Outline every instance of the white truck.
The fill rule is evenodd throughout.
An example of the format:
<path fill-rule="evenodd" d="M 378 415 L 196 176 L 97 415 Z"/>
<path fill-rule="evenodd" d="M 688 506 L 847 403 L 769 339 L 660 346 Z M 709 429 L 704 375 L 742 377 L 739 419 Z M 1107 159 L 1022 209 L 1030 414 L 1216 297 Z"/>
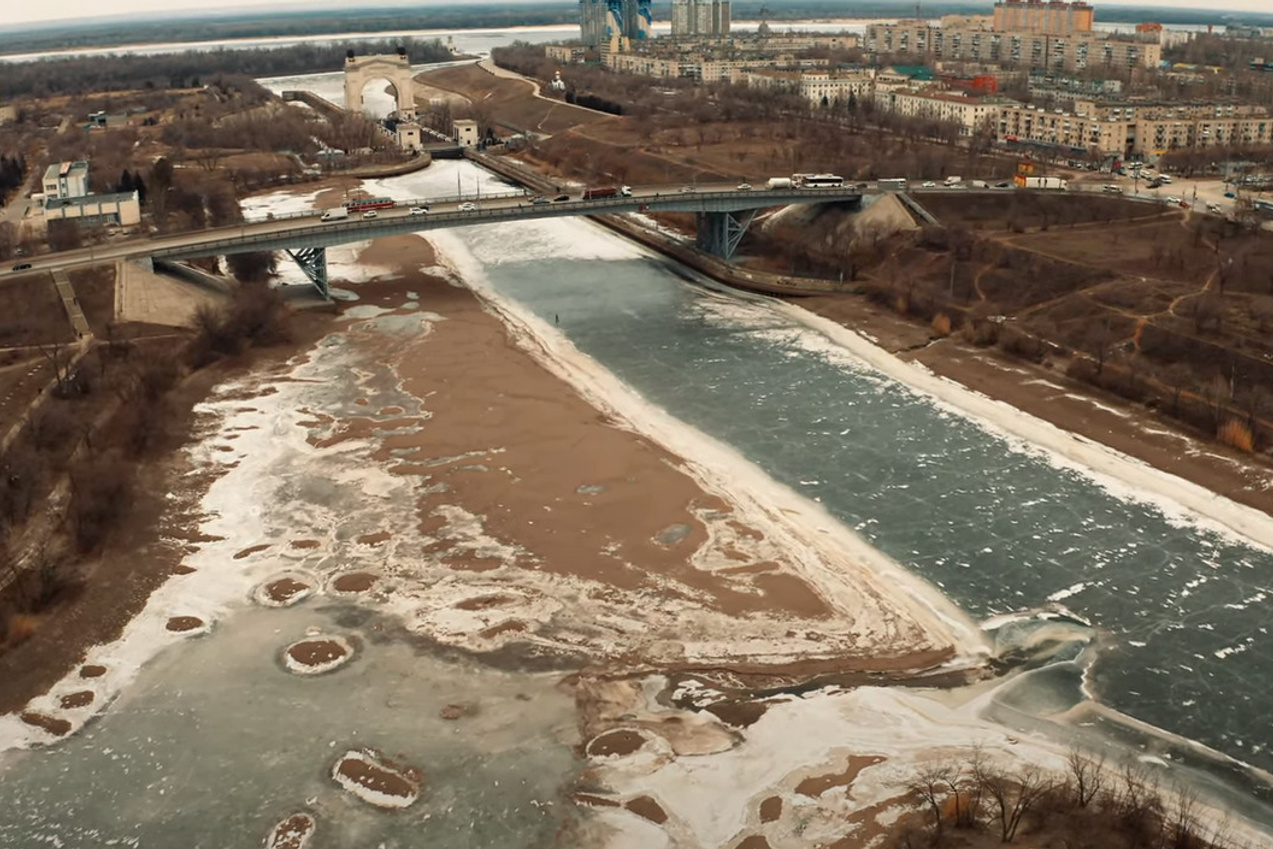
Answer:
<path fill-rule="evenodd" d="M 944 186 L 951 187 L 958 185 L 962 183 L 962 176 L 947 176 L 944 181 Z"/>
<path fill-rule="evenodd" d="M 323 222 L 336 221 L 348 219 L 349 215 L 348 209 L 344 207 L 336 207 L 327 210 L 322 214 L 320 220 Z"/>
<path fill-rule="evenodd" d="M 793 188 L 794 183 L 792 178 L 786 177 L 780 178 L 777 177 L 773 178 L 769 178 L 767 182 L 767 190 L 789 189 Z"/>
<path fill-rule="evenodd" d="M 1021 188 L 1029 189 L 1050 190 L 1065 190 L 1067 187 L 1067 181 L 1059 177 L 1025 177 Z"/>

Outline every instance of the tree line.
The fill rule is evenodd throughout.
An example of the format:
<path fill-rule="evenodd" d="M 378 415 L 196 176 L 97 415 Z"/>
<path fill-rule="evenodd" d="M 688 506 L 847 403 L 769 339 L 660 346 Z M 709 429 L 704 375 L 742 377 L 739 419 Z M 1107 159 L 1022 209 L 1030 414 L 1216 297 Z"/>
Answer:
<path fill-rule="evenodd" d="M 982 750 L 974 750 L 963 763 L 938 764 L 922 769 L 907 787 L 925 811 L 922 826 L 906 825 L 885 845 L 898 849 L 967 845 L 968 836 L 988 831 L 1003 844 L 1011 844 L 1020 836 L 1033 835 L 1036 845 L 1043 845 L 1040 836 L 1051 838 L 1047 844 L 1082 849 L 1132 849 L 1159 847 L 1178 849 L 1220 849 L 1234 845 L 1225 822 L 1209 822 L 1198 796 L 1187 787 L 1163 787 L 1154 772 L 1134 762 L 1110 763 L 1105 756 L 1070 750 L 1063 772 L 1053 773 L 1028 763 L 1008 771 L 993 763 Z"/>
<path fill-rule="evenodd" d="M 23 185 L 27 172 L 27 165 L 25 159 L 20 153 L 12 158 L 4 155 L 0 155 L 0 203 L 5 202 L 12 193 Z"/>
<path fill-rule="evenodd" d="M 405 48 L 410 61 L 415 64 L 438 62 L 451 58 L 451 53 L 440 40 L 386 40 L 381 41 L 328 43 L 308 43 L 276 48 L 243 50 L 222 49 L 209 51 L 193 50 L 178 53 L 147 55 L 117 54 L 39 60 L 5 65 L 3 93 L 7 98 L 84 94 L 94 92 L 142 89 L 194 88 L 202 85 L 204 80 L 227 72 L 254 77 L 284 75 L 339 70 L 343 68 L 347 49 L 363 55 L 393 53 L 400 47 Z"/>

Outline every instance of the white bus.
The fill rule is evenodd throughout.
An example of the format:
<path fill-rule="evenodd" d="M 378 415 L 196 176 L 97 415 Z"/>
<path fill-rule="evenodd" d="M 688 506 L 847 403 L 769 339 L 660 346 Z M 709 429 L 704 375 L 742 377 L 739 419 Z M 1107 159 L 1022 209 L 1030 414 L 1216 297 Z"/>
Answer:
<path fill-rule="evenodd" d="M 842 187 L 845 183 L 843 177 L 832 174 L 815 174 L 811 175 L 802 175 L 802 185 L 809 188 L 834 187 Z"/>

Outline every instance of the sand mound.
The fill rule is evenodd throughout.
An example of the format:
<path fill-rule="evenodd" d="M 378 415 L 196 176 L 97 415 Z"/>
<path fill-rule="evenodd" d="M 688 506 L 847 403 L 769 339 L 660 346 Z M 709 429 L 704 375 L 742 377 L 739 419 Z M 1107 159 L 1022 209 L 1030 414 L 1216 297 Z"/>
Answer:
<path fill-rule="evenodd" d="M 283 820 L 274 826 L 266 841 L 266 849 L 303 849 L 308 845 L 316 827 L 316 822 L 313 817 L 306 813 L 296 813 Z"/>
<path fill-rule="evenodd" d="M 59 703 L 63 709 L 73 709 L 86 706 L 90 704 L 94 701 L 95 695 L 93 691 L 89 690 L 83 690 L 61 696 Z"/>
<path fill-rule="evenodd" d="M 315 581 L 309 576 L 302 573 L 288 572 L 270 578 L 253 590 L 253 599 L 262 606 L 284 608 L 295 604 L 313 594 Z"/>
<path fill-rule="evenodd" d="M 193 616 L 176 616 L 169 619 L 166 626 L 168 631 L 182 633 L 194 633 L 207 631 L 207 626 L 203 620 Z"/>
<path fill-rule="evenodd" d="M 632 754 L 644 747 L 647 741 L 646 737 L 638 731 L 631 729 L 616 729 L 599 735 L 591 740 L 586 747 L 587 755 L 594 757 L 623 756 Z"/>
<path fill-rule="evenodd" d="M 39 727 L 56 736 L 63 736 L 71 731 L 72 726 L 69 721 L 33 711 L 25 711 L 20 715 L 21 721 L 34 726 Z"/>
<path fill-rule="evenodd" d="M 642 795 L 627 802 L 625 806 L 631 812 L 649 821 L 660 825 L 668 821 L 668 816 L 660 804 L 649 795 Z"/>
<path fill-rule="evenodd" d="M 289 645 L 284 652 L 284 665 L 293 673 L 304 675 L 313 675 L 328 672 L 338 668 L 352 659 L 354 652 L 353 646 L 344 637 L 327 635 L 328 636 L 312 636 Z"/>
<path fill-rule="evenodd" d="M 337 593 L 350 594 L 366 592 L 377 582 L 379 576 L 366 572 L 353 572 L 340 575 L 331 581 L 331 589 Z"/>
<path fill-rule="evenodd" d="M 396 764 L 370 749 L 361 749 L 348 751 L 333 765 L 331 776 L 343 788 L 365 802 L 377 807 L 398 809 L 410 806 L 418 797 L 423 778 L 423 772 L 417 768 Z"/>

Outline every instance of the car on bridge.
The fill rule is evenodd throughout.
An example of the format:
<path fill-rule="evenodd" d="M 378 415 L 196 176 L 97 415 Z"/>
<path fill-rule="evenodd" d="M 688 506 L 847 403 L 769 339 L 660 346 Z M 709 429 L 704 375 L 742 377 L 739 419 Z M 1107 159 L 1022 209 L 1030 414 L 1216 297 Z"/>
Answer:
<path fill-rule="evenodd" d="M 414 216 L 418 216 L 427 214 L 429 212 L 429 208 L 426 206 L 422 206 L 418 207 L 412 207 L 409 211 L 409 215 Z"/>
<path fill-rule="evenodd" d="M 478 206 L 472 202 L 464 202 L 459 205 L 458 211 L 467 212 L 478 211 Z"/>
<path fill-rule="evenodd" d="M 552 202 L 567 202 L 571 200 L 571 197 L 567 194 L 560 194 L 554 197 Z"/>
<path fill-rule="evenodd" d="M 29 263 L 20 263 L 12 267 L 12 272 L 18 272 L 28 270 L 32 268 L 32 264 L 28 262 Z"/>
<path fill-rule="evenodd" d="M 530 199 L 531 205 L 542 205 L 552 203 L 549 199 L 542 196 L 537 196 Z"/>
<path fill-rule="evenodd" d="M 696 187 L 690 186 L 684 186 L 679 189 L 679 193 L 693 193 L 697 192 Z"/>
<path fill-rule="evenodd" d="M 754 188 L 748 183 L 743 183 L 739 184 L 736 188 L 737 191 L 750 191 Z"/>
<path fill-rule="evenodd" d="M 366 210 L 362 215 L 362 219 L 374 219 L 378 217 L 377 211 L 373 210 Z"/>

